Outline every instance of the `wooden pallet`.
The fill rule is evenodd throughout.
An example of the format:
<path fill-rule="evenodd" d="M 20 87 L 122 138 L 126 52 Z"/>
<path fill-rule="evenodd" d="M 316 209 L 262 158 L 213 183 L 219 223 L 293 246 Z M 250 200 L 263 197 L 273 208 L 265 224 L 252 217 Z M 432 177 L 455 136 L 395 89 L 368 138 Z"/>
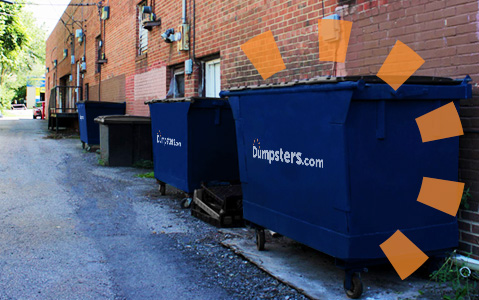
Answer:
<path fill-rule="evenodd" d="M 240 195 L 231 194 L 224 198 L 225 194 L 213 195 L 214 189 L 205 187 L 202 189 L 195 190 L 191 207 L 191 214 L 195 217 L 217 227 L 225 228 L 238 227 L 243 227 L 244 224 L 241 200 L 237 198 L 242 196 Z"/>

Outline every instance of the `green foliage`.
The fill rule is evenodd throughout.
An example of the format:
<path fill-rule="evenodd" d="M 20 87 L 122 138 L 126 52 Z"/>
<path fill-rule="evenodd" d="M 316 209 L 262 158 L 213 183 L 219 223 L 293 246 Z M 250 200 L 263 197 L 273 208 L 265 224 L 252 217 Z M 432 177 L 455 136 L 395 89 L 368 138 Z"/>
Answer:
<path fill-rule="evenodd" d="M 12 5 L 4 3 L 0 3 L 0 65 L 4 67 L 8 66 L 13 67 L 17 57 L 22 48 L 28 44 L 29 40 L 26 28 L 22 23 L 21 16 L 22 5 L 16 4 L 17 5 Z"/>
<path fill-rule="evenodd" d="M 156 178 L 154 177 L 154 173 L 152 170 L 152 172 L 142 174 L 138 174 L 134 176 L 136 177 L 141 178 Z"/>
<path fill-rule="evenodd" d="M 433 272 L 430 276 L 431 280 L 442 283 L 448 283 L 452 290 L 452 294 L 447 295 L 443 295 L 443 300 L 466 300 L 477 299 L 474 294 L 476 292 L 477 282 L 471 280 L 471 271 L 462 264 L 455 262 L 453 258 L 456 254 L 455 250 L 449 258 L 444 263 L 439 270 Z"/>
<path fill-rule="evenodd" d="M 471 199 L 470 188 L 470 187 L 466 189 L 465 189 L 462 196 L 461 201 L 461 207 L 463 207 L 465 209 L 469 209 L 470 205 L 469 207 L 468 199 L 469 200 Z"/>
<path fill-rule="evenodd" d="M 101 166 L 106 166 L 106 164 L 104 160 L 99 157 L 98 158 L 98 164 Z"/>
<path fill-rule="evenodd" d="M 0 2 L 0 109 L 9 108 L 10 103 L 14 100 L 18 100 L 25 99 L 26 92 L 24 92 L 28 77 L 36 77 L 44 75 L 45 43 L 46 31 L 35 24 L 35 20 L 32 13 L 23 9 L 22 1 L 15 1 L 15 5 L 12 5 Z"/>
<path fill-rule="evenodd" d="M 26 99 L 26 95 L 27 89 L 26 85 L 22 85 L 22 86 L 15 88 L 14 91 L 15 95 L 14 96 L 14 100 L 17 100 Z"/>

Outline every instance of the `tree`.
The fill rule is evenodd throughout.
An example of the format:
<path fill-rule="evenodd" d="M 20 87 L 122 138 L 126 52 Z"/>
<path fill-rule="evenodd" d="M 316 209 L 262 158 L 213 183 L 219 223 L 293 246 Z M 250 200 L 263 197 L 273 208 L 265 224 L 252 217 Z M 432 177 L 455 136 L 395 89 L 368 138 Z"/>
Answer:
<path fill-rule="evenodd" d="M 45 44 L 45 30 L 35 24 L 35 20 L 31 12 L 23 10 L 23 5 L 19 4 L 12 5 L 0 2 L 0 107 L 8 107 L 19 91 L 22 95 L 22 86 L 26 86 L 27 76 L 40 76 L 44 74 Z"/>

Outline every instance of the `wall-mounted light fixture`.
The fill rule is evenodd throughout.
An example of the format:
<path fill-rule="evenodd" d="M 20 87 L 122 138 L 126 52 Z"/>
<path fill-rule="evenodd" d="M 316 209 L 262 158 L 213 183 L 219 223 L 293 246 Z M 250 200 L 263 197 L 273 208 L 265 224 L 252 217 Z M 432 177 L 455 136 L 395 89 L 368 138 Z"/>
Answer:
<path fill-rule="evenodd" d="M 176 41 L 175 33 L 173 28 L 169 28 L 171 29 L 167 29 L 161 36 L 166 43 L 171 43 L 175 41 Z"/>
<path fill-rule="evenodd" d="M 58 60 L 57 62 L 56 58 L 53 62 L 54 67 L 57 67 Z"/>
<path fill-rule="evenodd" d="M 64 49 L 63 52 L 63 58 L 66 58 L 68 55 L 68 49 Z"/>

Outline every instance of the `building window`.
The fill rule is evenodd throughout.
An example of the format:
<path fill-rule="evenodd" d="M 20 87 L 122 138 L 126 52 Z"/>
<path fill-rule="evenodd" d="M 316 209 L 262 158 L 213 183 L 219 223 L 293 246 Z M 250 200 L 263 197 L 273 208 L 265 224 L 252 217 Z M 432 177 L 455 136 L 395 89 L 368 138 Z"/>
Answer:
<path fill-rule="evenodd" d="M 95 73 L 99 73 L 101 70 L 101 64 L 97 62 L 101 59 L 102 53 L 102 44 L 101 37 L 102 36 L 98 35 L 95 40 L 96 60 L 96 64 Z"/>
<path fill-rule="evenodd" d="M 172 69 L 172 78 L 170 82 L 169 92 L 168 90 L 167 98 L 181 98 L 185 96 L 185 82 L 184 69 L 182 68 Z"/>
<path fill-rule="evenodd" d="M 144 5 L 145 7 L 147 3 L 148 2 L 144 1 L 138 5 L 138 55 L 141 55 L 146 53 L 147 52 L 148 44 L 148 30 L 143 27 L 142 24 L 142 9 Z"/>
<path fill-rule="evenodd" d="M 220 59 L 216 59 L 209 61 L 205 62 L 205 96 L 208 97 L 218 98 L 221 90 L 221 78 L 220 63 Z"/>

